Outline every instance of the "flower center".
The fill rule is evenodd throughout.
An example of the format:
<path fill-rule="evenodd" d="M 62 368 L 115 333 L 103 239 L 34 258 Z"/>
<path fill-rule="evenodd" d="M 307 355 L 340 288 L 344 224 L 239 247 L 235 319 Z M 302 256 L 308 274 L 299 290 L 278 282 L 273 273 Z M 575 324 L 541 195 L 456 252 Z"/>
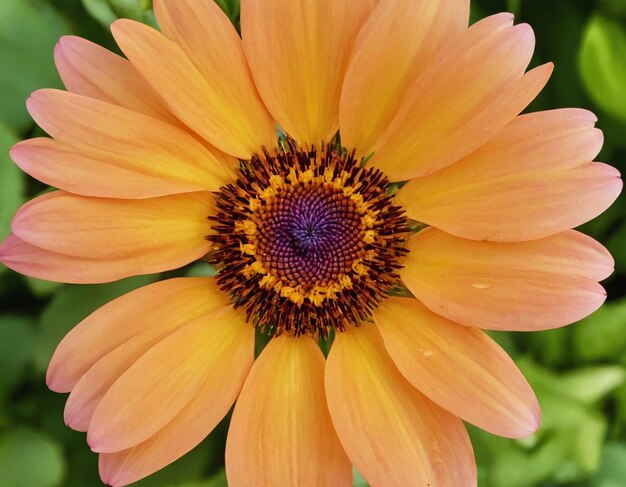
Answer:
<path fill-rule="evenodd" d="M 284 284 L 300 289 L 304 293 L 318 286 L 327 286 L 349 273 L 352 265 L 364 257 L 363 235 L 365 226 L 362 214 L 351 199 L 343 194 L 340 189 L 322 184 L 303 184 L 299 182 L 294 185 L 279 185 L 277 195 L 270 198 L 253 214 L 253 221 L 260 223 L 263 231 L 250 236 L 249 241 L 256 245 L 258 255 L 270 274 L 276 276 Z"/>
<path fill-rule="evenodd" d="M 215 244 L 208 260 L 218 269 L 217 280 L 221 288 L 230 294 L 236 306 L 245 306 L 248 318 L 258 326 L 274 333 L 283 331 L 327 335 L 331 328 L 343 330 L 347 324 L 370 319 L 371 313 L 399 281 L 396 271 L 400 267 L 399 260 L 406 252 L 404 245 L 408 230 L 406 217 L 400 207 L 392 205 L 393 196 L 388 193 L 388 180 L 379 170 L 365 167 L 350 153 L 338 147 L 302 148 L 289 141 L 271 152 L 267 151 L 241 163 L 239 178 L 235 184 L 222 187 L 217 195 L 214 234 L 206 237 Z"/>

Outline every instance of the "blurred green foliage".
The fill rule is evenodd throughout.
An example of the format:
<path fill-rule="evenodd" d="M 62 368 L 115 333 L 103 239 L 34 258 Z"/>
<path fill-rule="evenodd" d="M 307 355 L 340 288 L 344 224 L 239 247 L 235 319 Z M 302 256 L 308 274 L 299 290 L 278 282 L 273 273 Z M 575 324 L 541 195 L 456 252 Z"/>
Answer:
<path fill-rule="evenodd" d="M 487 487 L 575 486 L 586 487 L 624 487 L 626 483 L 626 207 L 621 199 L 609 211 L 582 229 L 607 245 L 616 259 L 616 273 L 606 283 L 610 302 L 589 318 L 568 328 L 531 334 L 496 333 L 495 338 L 512 354 L 532 384 L 543 408 L 543 427 L 532 437 L 517 441 L 498 438 L 470 427 L 479 467 L 479 485 Z M 46 365 L 58 341 L 76 323 L 104 303 L 159 276 L 131 278 L 116 283 L 88 286 L 59 285 L 21 276 L 0 267 L 0 487 L 99 486 L 96 456 L 89 451 L 83 435 L 65 428 L 62 418 L 64 397 L 46 390 L 44 377 Z M 552 60 L 557 66 L 549 86 L 532 106 L 532 110 L 571 106 L 590 108 L 599 115 L 598 126 L 605 131 L 606 143 L 599 159 L 626 170 L 626 0 L 475 0 L 472 6 L 472 20 L 503 10 L 514 12 L 519 21 L 531 23 L 537 35 L 537 47 L 533 65 Z M 78 34 L 115 50 L 107 25 L 121 16 L 156 25 L 150 0 L 0 0 L 0 239 L 8 233 L 10 218 L 20 204 L 44 188 L 21 173 L 10 161 L 7 150 L 16 140 L 38 134 L 23 104 L 30 92 L 40 87 L 61 87 L 53 62 L 52 50 L 60 34 Z M 226 485 L 223 469 L 223 450 L 227 426 L 227 419 L 202 445 L 177 462 L 137 486 L 222 487 Z M 216 0 L 237 26 L 239 16 L 238 0 Z M 187 275 L 208 275 L 212 270 L 208 266 L 189 268 Z M 366 487 L 366 482 L 355 472 L 355 486 Z"/>

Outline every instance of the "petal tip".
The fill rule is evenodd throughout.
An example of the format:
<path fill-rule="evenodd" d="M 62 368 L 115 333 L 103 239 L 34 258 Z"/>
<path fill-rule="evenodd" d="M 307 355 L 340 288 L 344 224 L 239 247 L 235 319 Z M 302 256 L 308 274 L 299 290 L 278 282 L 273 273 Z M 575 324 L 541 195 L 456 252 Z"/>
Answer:
<path fill-rule="evenodd" d="M 118 35 L 124 35 L 126 28 L 131 26 L 132 20 L 123 18 L 119 18 L 110 24 L 110 30 L 113 36 L 117 40 Z"/>
<path fill-rule="evenodd" d="M 538 431 L 540 427 L 540 420 L 536 420 L 523 425 L 520 425 L 517 430 L 508 434 L 502 436 L 507 437 L 511 439 L 521 439 L 530 437 Z"/>
<path fill-rule="evenodd" d="M 53 375 L 51 377 L 50 375 L 46 377 L 46 384 L 49 389 L 54 392 L 60 393 L 64 393 L 69 392 L 65 386 L 64 388 L 62 381 L 58 380 L 58 378 Z"/>
<path fill-rule="evenodd" d="M 56 350 L 50 361 L 46 374 L 46 385 L 51 391 L 59 393 L 67 393 L 71 391 L 74 385 L 65 377 L 63 373 L 65 369 L 62 364 L 56 357 L 58 356 Z"/>
<path fill-rule="evenodd" d="M 542 415 L 541 408 L 537 399 L 535 395 L 533 394 L 532 404 L 529 408 L 529 414 L 526 423 L 526 433 L 523 437 L 529 436 L 539 430 L 542 420 Z"/>
<path fill-rule="evenodd" d="M 517 438 L 524 438 L 530 436 L 538 431 L 541 425 L 542 418 L 540 409 L 537 404 L 537 409 L 532 410 L 527 422 L 524 426 L 524 428 L 520 430 L 520 434 Z"/>
<path fill-rule="evenodd" d="M 152 29 L 148 26 L 140 22 L 131 19 L 125 18 L 119 18 L 111 23 L 110 29 L 114 36 L 116 35 L 116 30 L 119 34 L 123 30 L 129 29 L 142 27 L 146 29 Z"/>
<path fill-rule="evenodd" d="M 95 434 L 92 434 L 92 430 L 87 431 L 87 443 L 92 452 L 97 453 L 106 453 L 104 446 L 101 438 L 94 438 Z"/>
<path fill-rule="evenodd" d="M 513 29 L 518 32 L 520 36 L 524 37 L 531 36 L 534 38 L 534 31 L 531 25 L 527 23 L 521 23 L 514 26 Z"/>
<path fill-rule="evenodd" d="M 56 60 L 59 55 L 60 55 L 63 48 L 64 43 L 63 39 L 64 35 L 62 37 L 58 39 L 54 46 L 53 53 L 55 60 Z"/>
<path fill-rule="evenodd" d="M 8 152 L 10 157 L 16 165 L 21 168 L 25 151 L 27 151 L 29 144 L 28 145 L 29 140 L 25 140 L 19 142 L 15 144 L 10 148 Z"/>
<path fill-rule="evenodd" d="M 606 164 L 607 179 L 608 179 L 607 185 L 607 189 L 609 205 L 607 205 L 607 209 L 611 204 L 612 205 L 621 193 L 623 189 L 623 180 L 620 171 L 614 167 Z"/>
<path fill-rule="evenodd" d="M 26 100 L 25 104 L 28 111 L 34 119 L 38 111 L 41 107 L 41 105 L 50 94 L 55 91 L 62 91 L 46 88 L 41 88 L 43 89 L 38 89 L 30 93 Z"/>
<path fill-rule="evenodd" d="M 583 315 L 579 317 L 576 321 L 578 321 L 590 315 L 599 309 L 604 303 L 608 297 L 607 292 L 602 285 L 596 283 L 597 287 L 595 290 L 591 291 L 592 295 L 587 303 L 589 304 L 588 309 L 586 309 Z"/>
<path fill-rule="evenodd" d="M 57 54 L 62 54 L 64 50 L 70 48 L 72 44 L 76 42 L 78 36 L 68 35 L 62 35 L 57 41 L 54 48 L 54 54 L 56 59 Z"/>
<path fill-rule="evenodd" d="M 598 120 L 598 118 L 595 113 L 590 110 L 580 108 L 582 109 L 578 109 L 583 119 L 584 119 L 595 124 Z"/>
<path fill-rule="evenodd" d="M 64 422 L 66 426 L 74 430 L 76 430 L 74 422 L 74 415 L 71 413 L 69 413 L 67 407 L 66 408 L 64 412 Z"/>
<path fill-rule="evenodd" d="M 533 393 L 533 399 L 524 412 L 524 414 L 517 415 L 515 422 L 515 425 L 509 424 L 510 428 L 500 432 L 494 431 L 493 433 L 506 438 L 517 439 L 527 438 L 538 431 L 541 425 L 542 418 L 540 406 L 536 398 Z"/>
<path fill-rule="evenodd" d="M 114 487 L 123 487 L 129 483 L 124 481 L 119 479 L 119 472 L 115 468 L 111 468 L 110 462 L 105 461 L 105 457 L 101 455 L 99 459 L 99 474 L 103 484 L 107 486 Z"/>

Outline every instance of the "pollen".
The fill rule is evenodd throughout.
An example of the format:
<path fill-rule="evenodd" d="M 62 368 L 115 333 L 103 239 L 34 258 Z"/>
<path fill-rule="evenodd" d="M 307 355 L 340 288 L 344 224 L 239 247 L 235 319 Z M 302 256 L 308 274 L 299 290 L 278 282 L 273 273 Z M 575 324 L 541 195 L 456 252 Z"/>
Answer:
<path fill-rule="evenodd" d="M 331 329 L 343 331 L 348 324 L 370 319 L 372 312 L 399 282 L 398 271 L 408 233 L 407 220 L 401 208 L 393 204 L 393 197 L 388 191 L 388 180 L 381 171 L 367 167 L 351 152 L 339 146 L 300 147 L 290 139 L 272 151 L 266 150 L 241 163 L 237 181 L 223 187 L 216 195 L 217 215 L 212 217 L 214 233 L 206 238 L 215 244 L 208 259 L 217 269 L 217 281 L 221 289 L 230 294 L 235 306 L 245 308 L 248 320 L 266 331 L 327 336 Z"/>

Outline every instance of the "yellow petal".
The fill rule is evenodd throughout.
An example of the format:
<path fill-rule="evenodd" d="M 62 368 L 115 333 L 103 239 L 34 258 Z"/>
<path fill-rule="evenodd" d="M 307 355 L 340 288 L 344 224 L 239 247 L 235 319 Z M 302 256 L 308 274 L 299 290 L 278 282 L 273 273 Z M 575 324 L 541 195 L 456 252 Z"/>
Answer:
<path fill-rule="evenodd" d="M 357 154 L 363 156 L 375 150 L 378 141 L 400 107 L 410 86 L 427 68 L 437 53 L 455 41 L 468 26 L 469 0 L 418 1 L 396 0 L 384 0 L 379 3 L 365 23 L 358 36 L 354 52 L 342 88 L 339 116 L 343 146 L 357 149 Z"/>
<path fill-rule="evenodd" d="M 129 61 L 88 40 L 73 36 L 62 36 L 55 47 L 55 62 L 61 78 L 68 91 L 113 104 L 163 120 L 174 124 L 176 119 L 164 106 L 150 87 L 134 68 Z"/>
<path fill-rule="evenodd" d="M 216 388 L 233 377 L 224 374 L 224 365 L 241 346 L 249 355 L 249 361 L 253 358 L 253 346 L 254 327 L 235 315 L 236 311 L 229 305 L 221 309 L 197 319 L 171 334 L 143 355 L 111 386 L 98 405 L 90 422 L 87 439 L 93 451 L 104 453 L 111 453 L 134 447 L 150 438 L 176 418 L 201 392 L 207 381 L 213 381 Z M 243 334 L 247 334 L 247 339 L 242 340 Z M 226 414 L 227 406 L 221 410 Z"/>
<path fill-rule="evenodd" d="M 138 337 L 161 336 L 229 303 L 228 296 L 219 290 L 213 278 L 176 278 L 162 281 L 145 286 L 130 292 L 101 307 L 73 328 L 59 344 L 50 362 L 47 375 L 48 386 L 53 390 L 59 392 L 67 392 L 73 389 L 81 377 L 98 361 L 126 343 L 131 342 Z"/>
<path fill-rule="evenodd" d="M 205 76 L 179 45 L 145 24 L 125 19 L 116 21 L 112 26 L 112 32 L 121 49 L 137 69 L 160 96 L 171 111 L 184 123 L 217 148 L 236 157 L 247 159 L 263 145 L 274 146 L 275 136 L 273 123 L 251 90 L 248 80 L 248 73 L 237 54 L 239 47 L 233 37 L 232 27 L 225 26 L 222 12 L 218 12 L 217 16 L 202 18 L 202 22 L 210 22 L 212 31 L 206 30 L 204 42 L 213 49 L 210 61 L 205 55 L 207 50 L 202 50 L 202 61 L 211 63 L 200 69 L 212 71 L 209 77 Z M 174 31 L 174 23 L 166 22 L 168 29 Z M 195 32 L 187 36 L 197 39 L 200 34 Z M 211 8 L 199 3 L 196 8 Z M 193 26 L 199 27 L 195 20 Z"/>
<path fill-rule="evenodd" d="M 231 181 L 233 161 L 217 151 L 207 148 L 186 132 L 170 124 L 128 109 L 79 95 L 57 90 L 38 90 L 28 99 L 27 106 L 34 120 L 58 142 L 28 142 L 23 146 L 18 144 L 15 158 L 18 163 L 35 176 L 85 194 L 97 196 L 142 197 L 187 191 L 191 188 L 214 190 Z M 38 164 L 48 156 L 52 156 L 41 169 Z M 92 180 L 87 180 L 93 170 Z"/>
<path fill-rule="evenodd" d="M 430 70 L 418 79 L 410 89 L 405 102 L 385 132 L 371 163 L 382 169 L 393 180 L 405 180 L 425 175 L 452 164 L 482 145 L 523 110 L 535 97 L 545 84 L 552 70 L 552 65 L 545 65 L 523 75 L 534 50 L 534 34 L 528 25 L 507 26 L 507 17 L 499 17 L 497 22 L 490 18 L 473 25 L 439 63 L 433 64 Z"/>
<path fill-rule="evenodd" d="M 457 323 L 489 329 L 514 330 L 536 330 L 553 328 L 570 324 L 592 313 L 605 301 L 606 293 L 597 282 L 612 274 L 614 262 L 607 250 L 591 238 L 572 230 L 539 240 L 515 243 L 479 242 L 457 238 L 435 229 L 429 228 L 419 233 L 406 244 L 410 252 L 403 262 L 405 266 L 400 272 L 403 281 L 415 296 L 434 312 Z"/>
<path fill-rule="evenodd" d="M 387 354 L 379 334 L 374 325 L 365 324 L 337 335 L 328 357 L 325 378 L 329 410 L 341 442 L 353 463 L 371 485 L 390 487 L 425 486 L 471 487 L 476 485 L 476 469 L 471 444 L 462 421 L 431 402 L 404 379 Z"/>
<path fill-rule="evenodd" d="M 226 414 L 235 400 L 253 363 L 254 353 L 254 327 L 238 318 L 234 317 L 231 321 L 218 323 L 218 327 L 231 328 L 226 332 L 233 335 L 233 339 L 222 354 L 207 357 L 213 368 L 198 393 L 185 408 L 180 411 L 173 420 L 148 440 L 130 449 L 114 453 L 102 454 L 99 461 L 100 474 L 104 482 L 115 487 L 123 486 L 136 481 L 164 467 L 192 449 L 206 437 Z M 218 331 L 218 338 L 224 338 Z"/>
<path fill-rule="evenodd" d="M 567 109 L 540 112 L 519 116 L 485 145 L 451 166 L 428 176 L 410 181 L 398 194 L 398 202 L 403 205 L 410 217 L 461 237 L 479 240 L 514 241 L 537 239 L 575 227 L 602 213 L 617 198 L 622 186 L 619 172 L 603 164 L 589 164 L 601 149 L 603 139 L 602 133 L 593 127 L 596 119 L 592 113 L 582 110 Z"/>
<path fill-rule="evenodd" d="M 501 347 L 481 330 L 457 325 L 433 313 L 415 299 L 390 298 L 373 314 L 389 354 L 406 379 L 414 386 L 440 406 L 463 419 L 494 434 L 515 438 L 527 436 L 538 428 L 540 419 L 539 405 L 533 391 L 512 360 Z"/>
<path fill-rule="evenodd" d="M 356 0 L 352 1 L 320 0 L 313 2 L 306 0 L 241 0 L 241 24 L 244 49 L 255 83 L 264 102 L 282 129 L 299 142 L 318 144 L 329 139 L 337 129 L 340 93 L 342 83 L 357 33 L 374 5 L 374 0 Z"/>
<path fill-rule="evenodd" d="M 351 487 L 352 467 L 341 447 L 332 426 L 326 403 L 324 389 L 324 358 L 316 342 L 310 337 L 292 337 L 283 335 L 271 340 L 255 363 L 245 384 L 234 410 L 226 445 L 226 473 L 230 487 L 247 487 L 255 485 L 270 487 L 294 486 L 303 487 Z"/>
<path fill-rule="evenodd" d="M 141 200 L 125 200 L 82 197 L 59 191 L 54 191 L 35 198 L 21 207 L 13 218 L 12 231 L 23 241 L 50 251 L 72 256 L 93 259 L 120 259 L 133 258 L 155 272 L 179 267 L 202 257 L 208 252 L 210 245 L 205 238 L 211 231 L 211 224 L 206 217 L 211 214 L 213 201 L 211 194 L 207 192 L 191 193 Z"/>

